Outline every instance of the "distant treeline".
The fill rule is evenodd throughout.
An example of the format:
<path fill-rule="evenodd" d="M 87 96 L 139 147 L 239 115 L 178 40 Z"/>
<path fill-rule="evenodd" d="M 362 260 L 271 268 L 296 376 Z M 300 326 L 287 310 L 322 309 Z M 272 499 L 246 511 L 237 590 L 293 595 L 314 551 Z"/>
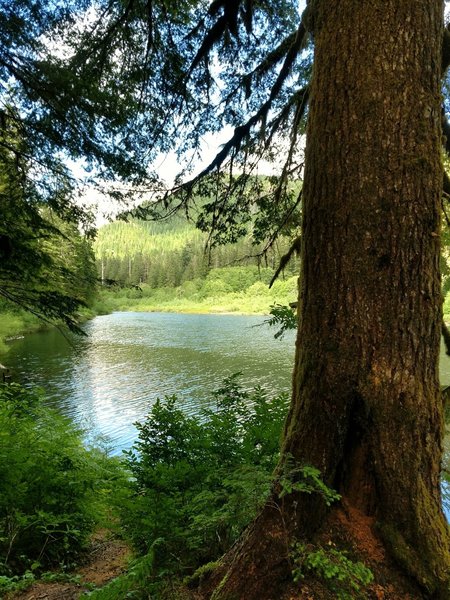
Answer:
<path fill-rule="evenodd" d="M 239 242 L 206 250 L 207 236 L 183 219 L 178 218 L 168 222 L 148 222 L 135 220 L 130 222 L 117 221 L 100 228 L 94 244 L 98 277 L 105 282 L 109 280 L 125 285 L 134 285 L 147 284 L 153 288 L 176 288 L 188 281 L 205 279 L 211 270 L 226 267 L 258 266 L 258 257 L 263 247 L 254 245 L 249 237 L 243 238 Z M 280 258 L 290 248 L 290 240 L 283 238 L 265 256 L 259 258 L 259 265 L 265 272 L 263 279 L 267 279 L 267 268 L 272 275 L 279 262 Z M 285 277 L 297 275 L 300 270 L 297 257 L 290 261 L 285 270 Z"/>

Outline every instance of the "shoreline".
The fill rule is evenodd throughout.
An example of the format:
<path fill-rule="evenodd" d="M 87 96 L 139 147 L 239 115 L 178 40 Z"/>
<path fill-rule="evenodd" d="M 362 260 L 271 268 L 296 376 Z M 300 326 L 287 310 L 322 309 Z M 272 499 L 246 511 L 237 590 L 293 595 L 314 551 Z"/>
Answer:
<path fill-rule="evenodd" d="M 106 313 L 99 313 L 93 316 L 99 316 L 111 314 L 117 312 L 151 313 L 186 314 L 206 315 L 206 314 L 219 316 L 223 315 L 232 316 L 270 316 L 270 312 L 253 311 L 209 310 L 204 310 L 193 308 L 193 309 L 154 307 L 142 307 L 144 308 L 128 306 L 130 307 L 124 307 L 118 308 Z"/>
<path fill-rule="evenodd" d="M 148 306 L 144 307 L 128 305 L 128 306 L 113 307 L 108 311 L 95 311 L 95 304 L 87 314 L 81 315 L 77 323 L 80 325 L 99 316 L 106 316 L 117 312 L 121 312 L 182 314 L 224 316 L 255 316 L 266 317 L 270 316 L 270 312 L 252 311 L 214 310 L 214 305 L 210 309 L 199 306 L 190 308 L 188 307 L 182 307 Z M 11 344 L 31 334 L 57 327 L 57 324 L 51 324 L 41 321 L 36 317 L 27 317 L 31 320 L 27 323 L 23 320 L 20 324 L 22 314 L 4 313 L 0 315 L 0 321 L 3 321 L 3 331 L 0 337 L 0 363 L 7 358 L 9 348 Z M 12 317 L 12 326 L 8 327 L 7 321 L 10 316 Z"/>

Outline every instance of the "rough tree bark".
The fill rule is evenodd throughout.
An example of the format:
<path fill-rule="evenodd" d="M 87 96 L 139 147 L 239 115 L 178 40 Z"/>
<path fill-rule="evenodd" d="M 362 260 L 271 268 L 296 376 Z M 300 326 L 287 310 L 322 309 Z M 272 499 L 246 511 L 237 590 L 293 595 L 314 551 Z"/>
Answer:
<path fill-rule="evenodd" d="M 214 579 L 214 598 L 281 599 L 289 586 L 289 543 L 293 538 L 313 541 L 327 529 L 330 536 L 338 521 L 351 530 L 353 521 L 360 519 L 374 539 L 383 563 L 388 561 L 413 585 L 410 597 L 449 598 L 450 545 L 448 527 L 442 512 L 439 481 L 443 430 L 443 412 L 438 379 L 438 359 L 441 323 L 441 297 L 439 267 L 441 170 L 440 86 L 443 9 L 441 0 L 316 0 L 314 16 L 315 57 L 308 129 L 304 191 L 299 325 L 291 409 L 286 425 L 282 464 L 290 454 L 298 463 L 314 465 L 321 470 L 324 481 L 342 494 L 342 502 L 328 508 L 317 496 L 291 495 L 280 501 L 276 488 L 269 503 L 236 548 L 228 556 Z M 357 534 L 351 538 L 364 555 L 364 544 Z"/>

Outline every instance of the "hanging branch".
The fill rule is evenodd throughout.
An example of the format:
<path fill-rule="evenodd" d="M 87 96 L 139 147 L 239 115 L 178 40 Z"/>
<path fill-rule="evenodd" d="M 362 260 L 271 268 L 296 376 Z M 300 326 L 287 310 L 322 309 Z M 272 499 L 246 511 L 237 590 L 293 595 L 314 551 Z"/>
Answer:
<path fill-rule="evenodd" d="M 297 31 L 295 43 L 290 49 L 287 55 L 276 81 L 271 89 L 270 95 L 268 99 L 252 117 L 243 125 L 236 127 L 233 135 L 211 162 L 201 173 L 186 183 L 181 186 L 185 189 L 191 190 L 197 181 L 215 169 L 219 169 L 232 150 L 239 151 L 242 145 L 243 140 L 247 138 L 252 128 L 260 121 L 266 118 L 273 103 L 289 74 L 298 52 L 302 46 L 303 40 L 307 33 L 302 23 L 301 23 Z M 308 88 L 306 87 L 298 93 L 307 99 Z M 306 101 L 303 106 L 306 108 Z"/>
<path fill-rule="evenodd" d="M 288 35 L 275 49 L 265 56 L 261 63 L 260 63 L 251 71 L 242 76 L 238 83 L 227 95 L 221 103 L 227 105 L 240 89 L 244 89 L 246 98 L 250 96 L 251 92 L 252 82 L 257 78 L 261 78 L 269 72 L 271 68 L 272 68 L 285 57 L 290 48 L 295 42 L 297 32 L 295 31 Z"/>
<path fill-rule="evenodd" d="M 286 254 L 283 255 L 280 260 L 279 265 L 276 270 L 269 284 L 269 289 L 271 288 L 279 276 L 281 272 L 286 266 L 289 262 L 294 252 L 299 256 L 301 251 L 301 236 L 297 236 Z"/>
<path fill-rule="evenodd" d="M 240 0 L 214 0 L 210 6 L 208 12 L 209 16 L 214 16 L 222 9 L 223 13 L 216 22 L 206 34 L 200 47 L 188 71 L 188 78 L 193 71 L 203 59 L 207 57 L 214 47 L 222 38 L 227 30 L 236 38 L 238 35 L 238 20 Z M 245 16 L 246 23 L 252 20 L 252 14 L 251 12 Z"/>

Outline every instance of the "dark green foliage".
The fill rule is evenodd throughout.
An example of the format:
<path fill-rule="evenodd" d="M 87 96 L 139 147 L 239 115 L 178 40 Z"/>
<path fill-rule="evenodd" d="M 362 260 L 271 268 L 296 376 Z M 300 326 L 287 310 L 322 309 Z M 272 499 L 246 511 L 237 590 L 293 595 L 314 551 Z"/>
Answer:
<path fill-rule="evenodd" d="M 45 320 L 62 321 L 72 329 L 76 328 L 76 311 L 91 299 L 95 285 L 96 276 L 93 253 L 89 240 L 80 234 L 77 225 L 79 214 L 77 210 L 66 210 L 70 195 L 62 175 L 56 195 L 61 205 L 56 211 L 49 199 L 45 201 L 31 188 L 25 176 L 30 166 L 21 152 L 25 142 L 21 141 L 17 125 L 5 116 L 0 123 L 0 298 L 8 301 L 9 307 L 18 306 L 35 314 Z"/>
<path fill-rule="evenodd" d="M 287 399 L 285 395 L 269 399 L 260 388 L 250 393 L 238 386 L 237 377 L 233 376 L 226 380 L 221 388 L 214 393 L 215 407 L 205 411 L 198 417 L 188 416 L 178 408 L 174 396 L 157 402 L 145 422 L 138 425 L 139 437 L 131 451 L 127 453 L 127 461 L 133 475 L 130 485 L 131 496 L 125 503 L 122 518 L 125 527 L 140 552 L 146 552 L 156 540 L 161 539 L 155 550 L 155 575 L 168 569 L 175 574 L 188 574 L 201 565 L 217 558 L 226 551 L 257 512 L 269 493 L 271 474 L 277 460 L 282 426 L 287 407 Z"/>
<path fill-rule="evenodd" d="M 286 331 L 292 330 L 297 328 L 297 316 L 294 310 L 289 306 L 277 304 L 271 306 L 270 313 L 271 317 L 266 320 L 266 325 L 279 327 L 278 331 L 274 335 L 275 339 L 281 338 Z"/>
<path fill-rule="evenodd" d="M 125 149 L 119 139 L 127 136 L 127 124 L 136 117 L 137 101 L 132 101 L 133 92 L 125 82 L 121 94 L 117 93 L 117 71 L 109 79 L 102 70 L 80 79 L 72 51 L 80 46 L 83 14 L 93 4 L 88 1 L 63 3 L 57 6 L 41 0 L 14 2 L 2 0 L 0 4 L 0 75 L 2 86 L 0 97 L 0 296 L 47 321 L 62 322 L 76 330 L 77 310 L 86 304 L 94 288 L 95 276 L 92 253 L 88 242 L 79 233 L 79 226 L 85 233 L 92 233 L 92 218 L 80 201 L 76 182 L 67 165 L 67 158 L 84 158 L 88 166 L 95 163 L 106 177 L 140 178 L 145 169 L 130 156 L 131 148 Z"/>
<path fill-rule="evenodd" d="M 326 548 L 313 548 L 300 543 L 295 543 L 292 548 L 291 557 L 293 564 L 292 574 L 295 582 L 299 582 L 308 572 L 313 573 L 326 584 L 338 600 L 351 600 L 357 598 L 367 598 L 364 590 L 373 580 L 374 576 L 370 569 L 360 562 L 355 562 L 350 559 L 347 554 L 332 547 Z"/>
<path fill-rule="evenodd" d="M 16 384 L 1 385 L 0 390 L 0 555 L 3 574 L 20 573 L 27 569 L 35 571 L 50 566 L 70 564 L 84 547 L 93 527 L 101 517 L 105 499 L 115 482 L 121 479 L 121 471 L 116 461 L 107 458 L 106 454 L 100 450 L 89 450 L 84 447 L 81 432 L 57 413 L 42 406 L 43 398 L 40 392 L 25 389 Z"/>

